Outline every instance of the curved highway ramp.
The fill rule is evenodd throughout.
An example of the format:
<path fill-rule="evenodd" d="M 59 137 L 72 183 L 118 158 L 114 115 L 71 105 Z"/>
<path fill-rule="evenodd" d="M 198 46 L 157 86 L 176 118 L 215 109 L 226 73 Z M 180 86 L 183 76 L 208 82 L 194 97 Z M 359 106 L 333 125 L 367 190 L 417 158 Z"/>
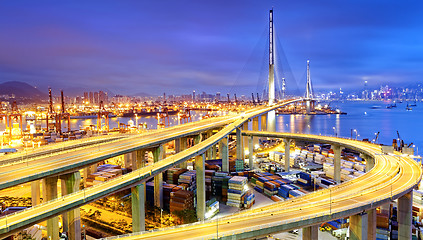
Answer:
<path fill-rule="evenodd" d="M 214 221 L 209 221 L 150 232 L 146 232 L 125 236 L 118 236 L 123 239 L 190 239 L 200 238 L 210 239 L 218 237 L 224 239 L 242 239 L 263 236 L 273 233 L 314 225 L 334 219 L 353 215 L 368 209 L 372 209 L 384 203 L 400 197 L 410 192 L 421 179 L 421 167 L 410 158 L 382 154 L 380 146 L 352 140 L 322 136 L 278 133 L 256 132 L 245 132 L 246 135 L 264 136 L 281 138 L 300 139 L 307 139 L 311 141 L 331 143 L 358 150 L 374 158 L 375 162 L 373 169 L 360 177 L 329 189 L 319 191 L 297 198 L 288 200 L 257 209 L 246 211 Z M 0 218 L 0 238 L 6 237 L 12 233 L 65 212 L 79 207 L 103 197 L 137 185 L 172 167 L 201 154 L 232 132 L 241 126 L 249 119 L 265 113 L 283 105 L 296 101 L 289 102 L 269 107 L 265 107 L 246 112 L 244 116 L 222 120 L 229 122 L 222 130 L 196 145 L 181 152 L 148 166 L 103 183 L 36 206 L 23 211 Z M 170 139 L 175 139 L 179 133 L 171 134 Z M 3 185 L 9 185 L 6 178 Z M 132 144 L 129 148 L 135 148 Z M 7 168 L 2 170 L 7 172 Z"/>

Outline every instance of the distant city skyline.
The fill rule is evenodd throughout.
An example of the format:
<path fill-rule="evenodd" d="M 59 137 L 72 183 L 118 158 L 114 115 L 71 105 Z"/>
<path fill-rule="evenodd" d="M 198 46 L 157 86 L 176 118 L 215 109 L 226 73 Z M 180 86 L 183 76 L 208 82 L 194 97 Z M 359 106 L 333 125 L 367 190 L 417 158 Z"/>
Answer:
<path fill-rule="evenodd" d="M 293 72 L 284 71 L 288 90 L 304 92 L 305 86 L 305 63 L 308 58 L 311 62 L 311 74 L 314 87 L 318 89 L 357 89 L 363 87 L 366 80 L 372 88 L 382 85 L 405 86 L 419 83 L 423 74 L 423 17 L 420 13 L 423 3 L 413 1 L 391 2 L 382 1 L 326 2 L 305 1 L 297 2 L 265 1 L 215 1 L 209 2 L 187 1 L 89 1 L 56 2 L 52 1 L 3 1 L 0 10 L 0 83 L 8 81 L 24 81 L 43 91 L 49 86 L 56 89 L 85 89 L 89 91 L 108 89 L 117 94 L 131 95 L 143 92 L 153 95 L 160 95 L 164 92 L 177 95 L 203 91 L 212 93 L 221 92 L 224 97 L 228 92 L 248 95 L 252 92 L 261 92 L 267 78 L 266 35 L 269 9 L 274 8 L 276 33 L 283 52 L 279 49 L 283 69 L 288 70 L 287 60 Z"/>

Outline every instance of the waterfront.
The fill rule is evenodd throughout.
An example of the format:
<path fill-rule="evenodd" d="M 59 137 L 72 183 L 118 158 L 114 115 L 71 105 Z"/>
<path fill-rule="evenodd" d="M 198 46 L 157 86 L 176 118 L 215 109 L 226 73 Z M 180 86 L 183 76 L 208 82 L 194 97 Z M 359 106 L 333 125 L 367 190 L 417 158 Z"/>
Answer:
<path fill-rule="evenodd" d="M 343 102 L 331 102 L 331 106 L 338 108 L 342 111 L 348 113 L 345 115 L 334 114 L 324 115 L 277 115 L 277 131 L 285 132 L 318 134 L 345 137 L 350 139 L 352 131 L 352 137 L 360 139 L 367 138 L 370 140 L 374 139 L 375 133 L 380 132 L 378 142 L 384 144 L 392 144 L 392 139 L 397 138 L 397 129 L 406 144 L 414 143 L 416 148 L 423 146 L 423 139 L 420 137 L 423 133 L 423 128 L 419 123 L 423 117 L 423 107 L 418 104 L 410 111 L 405 110 L 407 103 L 396 103 L 397 107 L 389 109 L 385 108 L 392 102 L 372 101 L 347 101 Z M 71 119 L 71 129 L 76 130 L 83 126 L 96 125 L 98 119 Z M 131 120 L 136 124 L 137 120 L 133 117 L 114 117 L 110 119 L 110 128 L 117 128 L 119 123 L 127 124 Z M 149 129 L 153 129 L 157 128 L 157 120 L 155 116 L 149 116 L 147 117 L 138 118 L 138 124 L 146 123 Z M 206 111 L 192 111 L 192 119 L 195 121 L 206 114 Z M 170 117 L 170 126 L 177 125 L 177 114 Z M 0 122 L 0 132 L 5 129 L 4 122 Z M 217 111 L 213 114 L 220 115 L 227 113 Z M 45 127 L 45 121 L 41 121 L 42 127 Z M 24 129 L 27 124 L 24 122 Z M 354 129 L 358 130 L 355 133 Z"/>
<path fill-rule="evenodd" d="M 149 129 L 156 129 L 158 120 L 157 120 L 156 116 L 147 116 L 145 117 L 139 117 L 138 120 L 134 117 L 112 117 L 109 119 L 110 129 L 117 128 L 119 123 L 128 124 L 131 119 L 134 124 L 139 124 L 146 123 Z M 97 118 L 89 118 L 85 119 L 70 119 L 71 130 L 78 130 L 83 127 L 97 124 Z M 196 121 L 207 114 L 207 111 L 191 111 L 192 121 Z M 170 127 L 178 124 L 178 115 L 170 115 L 169 119 Z M 212 114 L 218 116 L 227 114 L 227 112 L 217 111 L 213 111 Z M 0 131 L 4 131 L 6 127 L 4 121 L 0 121 Z M 39 120 L 38 119 L 37 124 L 41 124 L 41 128 L 45 128 L 45 121 Z M 62 130 L 66 132 L 66 122 L 62 119 Z M 27 125 L 26 121 L 23 121 L 23 128 L 25 129 Z M 102 121 L 104 125 L 104 117 Z"/>
<path fill-rule="evenodd" d="M 407 102 L 398 103 L 396 108 L 389 109 L 385 108 L 392 102 L 372 101 L 347 101 L 343 102 L 332 102 L 331 107 L 337 106 L 342 111 L 347 113 L 347 115 L 279 115 L 277 118 L 277 131 L 285 132 L 318 134 L 344 137 L 351 138 L 351 129 L 356 129 L 357 133 L 353 131 L 353 138 L 363 139 L 364 138 L 371 140 L 375 137 L 375 133 L 380 132 L 378 142 L 387 145 L 392 144 L 392 139 L 397 138 L 397 129 L 406 144 L 414 143 L 418 147 L 423 147 L 423 127 L 420 122 L 423 118 L 423 105 L 417 103 L 417 107 L 413 107 L 412 111 L 406 111 Z M 371 109 L 375 106 L 380 106 L 380 108 Z"/>

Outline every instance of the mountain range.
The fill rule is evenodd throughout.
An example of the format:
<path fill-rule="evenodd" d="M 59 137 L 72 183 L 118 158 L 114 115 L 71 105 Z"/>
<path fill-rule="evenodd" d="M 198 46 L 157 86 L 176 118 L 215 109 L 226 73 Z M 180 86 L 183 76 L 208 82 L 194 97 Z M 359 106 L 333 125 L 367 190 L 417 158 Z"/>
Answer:
<path fill-rule="evenodd" d="M 26 83 L 18 81 L 7 81 L 9 82 L 0 83 L 0 95 L 9 95 L 14 94 L 16 98 L 39 99 L 43 99 L 47 98 L 47 93 L 43 93 L 38 89 Z"/>

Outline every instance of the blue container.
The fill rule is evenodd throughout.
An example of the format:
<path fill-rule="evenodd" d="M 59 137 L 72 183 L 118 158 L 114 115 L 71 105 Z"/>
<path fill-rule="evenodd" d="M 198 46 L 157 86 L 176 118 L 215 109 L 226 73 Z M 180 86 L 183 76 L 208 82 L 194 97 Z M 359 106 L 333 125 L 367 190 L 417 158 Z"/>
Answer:
<path fill-rule="evenodd" d="M 256 186 L 255 188 L 254 186 L 254 190 L 256 190 L 258 192 L 263 193 L 263 190 L 260 188 Z"/>

